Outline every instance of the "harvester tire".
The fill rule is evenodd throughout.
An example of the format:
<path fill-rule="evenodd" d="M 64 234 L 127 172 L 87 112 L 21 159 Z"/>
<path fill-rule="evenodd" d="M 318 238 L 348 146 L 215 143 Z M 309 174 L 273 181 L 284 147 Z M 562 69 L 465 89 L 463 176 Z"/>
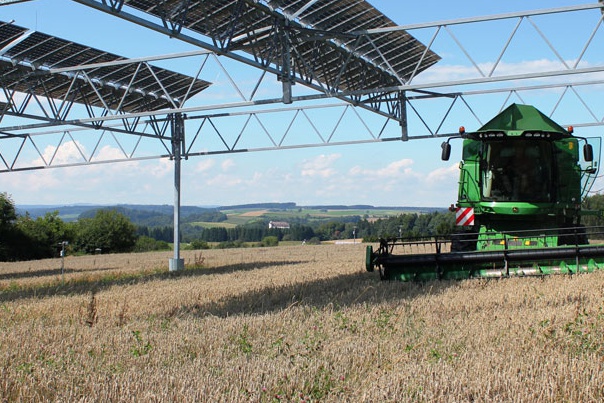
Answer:
<path fill-rule="evenodd" d="M 477 234 L 473 233 L 465 233 L 456 233 L 451 235 L 451 252 L 462 252 L 475 251 L 477 244 Z"/>
<path fill-rule="evenodd" d="M 373 257 L 373 247 L 369 244 L 366 248 L 366 270 L 369 272 L 373 272 L 374 270 Z"/>
<path fill-rule="evenodd" d="M 558 246 L 569 245 L 586 245 L 589 243 L 588 238 L 585 227 L 583 225 L 579 225 L 574 228 L 565 230 L 560 232 L 558 239 Z"/>

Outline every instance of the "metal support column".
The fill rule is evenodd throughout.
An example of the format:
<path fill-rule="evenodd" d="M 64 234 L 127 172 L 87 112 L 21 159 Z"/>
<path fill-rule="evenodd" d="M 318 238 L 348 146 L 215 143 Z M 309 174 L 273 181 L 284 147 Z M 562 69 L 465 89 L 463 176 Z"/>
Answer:
<path fill-rule="evenodd" d="M 399 104 L 400 112 L 399 110 L 400 115 L 401 137 L 401 141 L 409 141 L 408 132 L 407 109 L 406 104 L 407 99 L 405 91 L 399 91 Z"/>
<path fill-rule="evenodd" d="M 182 152 L 184 145 L 184 120 L 181 113 L 171 114 L 172 155 L 174 162 L 174 258 L 169 260 L 169 271 L 176 271 L 184 269 L 184 259 L 180 259 L 180 198 L 181 176 L 181 166 Z"/>
<path fill-rule="evenodd" d="M 280 33 L 282 52 L 282 70 L 279 78 L 282 82 L 282 87 L 283 93 L 282 102 L 285 104 L 292 104 L 292 86 L 295 81 L 292 77 L 291 52 L 291 42 L 289 34 L 289 23 L 287 20 Z"/>

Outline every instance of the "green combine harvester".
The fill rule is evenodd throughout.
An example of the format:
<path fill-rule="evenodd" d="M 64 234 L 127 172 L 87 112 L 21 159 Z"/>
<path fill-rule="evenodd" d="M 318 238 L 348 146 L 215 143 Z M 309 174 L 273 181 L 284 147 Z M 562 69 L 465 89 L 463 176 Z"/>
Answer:
<path fill-rule="evenodd" d="M 604 228 L 587 228 L 581 224 L 581 216 L 598 213 L 581 210 L 581 204 L 597 176 L 600 151 L 600 138 L 588 139 L 574 136 L 572 128 L 564 129 L 532 106 L 513 104 L 475 132 L 467 134 L 462 126 L 459 135 L 451 138 L 442 144 L 442 159 L 448 161 L 451 150 L 450 139 L 463 138 L 463 147 L 457 204 L 450 207 L 455 213 L 459 231 L 447 237 L 426 239 L 409 239 L 395 238 L 381 239 L 377 250 L 368 245 L 366 253 L 366 267 L 369 272 L 378 267 L 382 279 L 389 280 L 414 281 L 539 275 L 589 272 L 604 267 L 604 244 L 590 244 L 588 239 L 604 239 Z"/>

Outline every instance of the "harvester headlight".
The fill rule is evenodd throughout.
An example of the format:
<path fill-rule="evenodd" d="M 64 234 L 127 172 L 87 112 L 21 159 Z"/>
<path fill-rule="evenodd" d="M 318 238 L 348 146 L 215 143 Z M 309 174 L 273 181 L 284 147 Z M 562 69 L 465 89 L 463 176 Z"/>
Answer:
<path fill-rule="evenodd" d="M 523 137 L 532 138 L 542 138 L 546 139 L 551 137 L 551 134 L 546 132 L 524 132 L 523 135 Z"/>
<path fill-rule="evenodd" d="M 525 132 L 521 134 L 523 135 L 521 136 L 526 137 L 540 139 L 548 139 L 551 137 L 551 133 L 545 132 Z"/>

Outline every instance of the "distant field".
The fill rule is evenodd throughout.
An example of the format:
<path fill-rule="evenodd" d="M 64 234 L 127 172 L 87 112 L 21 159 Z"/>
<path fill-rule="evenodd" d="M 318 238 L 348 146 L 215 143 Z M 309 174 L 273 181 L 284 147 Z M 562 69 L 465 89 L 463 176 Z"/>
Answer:
<path fill-rule="evenodd" d="M 205 228 L 216 228 L 220 227 L 227 228 L 235 228 L 238 224 L 226 221 L 224 222 L 198 222 L 190 223 L 195 226 L 199 226 Z"/>
<path fill-rule="evenodd" d="M 187 269 L 175 275 L 165 270 L 172 252 L 66 257 L 63 277 L 59 259 L 17 263 L 0 263 L 0 395 L 3 401 L 86 401 L 361 402 L 598 402 L 604 400 L 604 272 L 572 276 L 425 283 L 385 283 L 364 270 L 364 245 L 297 245 L 278 247 L 183 252 Z"/>
<path fill-rule="evenodd" d="M 264 209 L 262 210 L 247 211 L 240 214 L 241 217 L 258 217 L 263 215 L 267 213 L 269 211 L 265 209 Z"/>
<path fill-rule="evenodd" d="M 366 215 L 380 217 L 386 217 L 401 214 L 405 212 L 398 210 L 352 210 L 344 209 L 340 210 L 326 209 L 325 210 L 319 209 L 303 209 L 300 211 L 296 210 L 276 211 L 269 211 L 263 214 L 266 216 L 272 216 L 270 215 L 280 216 L 303 217 L 309 215 L 312 217 L 318 217 L 322 218 L 329 217 L 356 216 L 362 216 Z"/>
<path fill-rule="evenodd" d="M 287 210 L 255 209 L 227 210 L 221 211 L 228 216 L 228 220 L 213 226 L 222 226 L 228 228 L 238 225 L 243 225 L 253 220 L 257 220 L 263 218 L 270 220 L 285 220 L 297 218 L 323 220 L 331 218 L 336 219 L 347 216 L 358 216 L 362 217 L 367 216 L 372 219 L 385 218 L 406 213 L 414 213 L 414 211 L 400 210 L 364 209 L 365 210 L 355 209 L 315 209 L 296 208 Z M 211 227 L 204 224 L 203 227 Z"/>

